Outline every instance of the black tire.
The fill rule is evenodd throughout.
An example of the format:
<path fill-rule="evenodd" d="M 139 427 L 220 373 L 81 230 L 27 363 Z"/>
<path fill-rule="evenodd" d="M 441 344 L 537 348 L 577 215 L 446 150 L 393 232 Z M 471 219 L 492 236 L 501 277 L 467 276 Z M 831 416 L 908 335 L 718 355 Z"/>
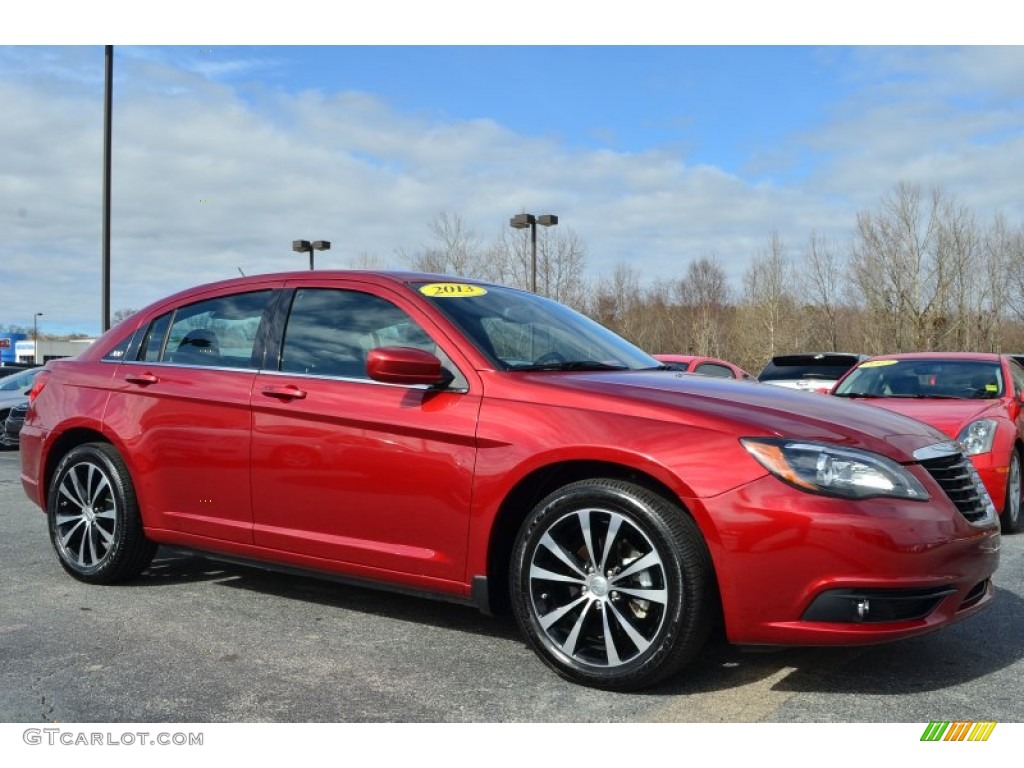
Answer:
<path fill-rule="evenodd" d="M 1007 477 L 1006 494 L 1000 519 L 1001 529 L 1004 534 L 1010 534 L 1020 532 L 1022 527 L 1021 512 L 1022 486 L 1022 462 L 1020 452 L 1016 447 L 1012 452 Z"/>
<path fill-rule="evenodd" d="M 75 447 L 60 461 L 49 488 L 48 511 L 50 537 L 61 566 L 72 576 L 84 582 L 99 584 L 110 584 L 135 577 L 150 564 L 157 546 L 145 538 L 132 481 L 124 461 L 113 446 L 103 443 L 89 443 Z"/>
<path fill-rule="evenodd" d="M 710 558 L 698 527 L 679 505 L 639 485 L 611 479 L 590 479 L 569 484 L 543 499 L 526 518 L 515 542 L 510 578 L 515 617 L 528 642 L 546 664 L 568 680 L 599 688 L 624 691 L 647 688 L 678 672 L 703 646 L 713 623 L 714 578 Z"/>

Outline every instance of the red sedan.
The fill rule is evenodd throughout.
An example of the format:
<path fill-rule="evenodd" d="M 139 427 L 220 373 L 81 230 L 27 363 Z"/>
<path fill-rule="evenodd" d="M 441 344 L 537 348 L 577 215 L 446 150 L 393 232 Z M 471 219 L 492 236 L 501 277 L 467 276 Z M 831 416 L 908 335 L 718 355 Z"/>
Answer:
<path fill-rule="evenodd" d="M 609 689 L 636 690 L 674 675 L 696 655 L 716 623 L 737 644 L 865 644 L 920 635 L 974 614 L 991 603 L 1000 539 L 994 507 L 959 446 L 921 422 L 875 408 L 776 388 L 666 371 L 655 359 L 580 314 L 534 294 L 485 283 L 410 273 L 306 271 L 235 279 L 188 290 L 154 303 L 111 330 L 75 359 L 51 361 L 36 380 L 21 437 L 22 481 L 28 496 L 45 511 L 56 557 L 71 577 L 104 585 L 143 574 L 159 544 L 474 604 L 486 612 L 511 608 L 528 643 L 545 663 L 569 680 Z"/>
<path fill-rule="evenodd" d="M 1000 515 L 1003 532 L 1012 533 L 1021 530 L 1022 460 L 1024 453 L 1024 369 L 1009 355 L 978 353 L 935 353 L 927 352 L 873 357 L 854 368 L 837 384 L 832 393 L 838 397 L 858 398 L 877 406 L 918 419 L 935 427 L 962 445 L 984 483 Z"/>
<path fill-rule="evenodd" d="M 728 378 L 751 381 L 757 381 L 755 377 L 740 367 L 728 361 L 716 358 L 689 355 L 669 354 L 654 354 L 655 359 L 677 370 L 720 378 Z"/>

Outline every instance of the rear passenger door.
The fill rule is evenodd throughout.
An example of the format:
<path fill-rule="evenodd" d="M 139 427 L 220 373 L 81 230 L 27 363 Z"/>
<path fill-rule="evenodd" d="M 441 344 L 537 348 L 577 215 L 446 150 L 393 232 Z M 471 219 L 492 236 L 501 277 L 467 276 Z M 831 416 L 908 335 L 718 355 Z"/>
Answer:
<path fill-rule="evenodd" d="M 448 355 L 437 331 L 415 305 L 382 286 L 336 280 L 332 285 L 296 286 L 281 337 L 278 359 L 258 375 L 253 393 L 253 491 L 255 544 L 283 553 L 288 562 L 319 567 L 332 562 L 335 570 L 430 588 L 440 586 L 437 580 L 462 580 L 474 468 L 476 427 L 480 404 L 479 387 Z M 416 346 L 438 355 L 456 378 L 452 386 L 444 390 L 378 383 L 366 375 L 366 353 L 375 346 Z"/>
<path fill-rule="evenodd" d="M 251 438 L 250 395 L 262 352 L 261 332 L 268 315 L 273 292 L 268 288 L 209 298 L 165 311 L 150 322 L 139 345 L 132 348 L 116 374 L 114 390 L 105 413 L 105 425 L 123 442 L 147 527 L 182 532 L 196 537 L 197 546 L 205 539 L 252 543 L 252 521 L 249 461 Z"/>

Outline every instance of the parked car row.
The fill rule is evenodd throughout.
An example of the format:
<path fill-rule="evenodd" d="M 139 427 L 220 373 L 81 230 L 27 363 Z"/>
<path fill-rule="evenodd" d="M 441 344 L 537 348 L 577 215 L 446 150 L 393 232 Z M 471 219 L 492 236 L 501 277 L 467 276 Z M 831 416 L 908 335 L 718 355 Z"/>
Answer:
<path fill-rule="evenodd" d="M 689 665 L 715 627 L 741 645 L 843 645 L 876 643 L 928 633 L 980 612 L 993 601 L 1000 531 L 992 498 L 960 444 L 921 421 L 858 401 L 676 371 L 570 308 L 528 292 L 476 281 L 414 273 L 303 271 L 239 278 L 188 290 L 154 303 L 112 329 L 76 358 L 51 361 L 35 380 L 20 438 L 23 489 L 45 514 L 57 561 L 73 578 L 98 585 L 124 581 L 146 570 L 159 543 L 292 571 L 300 570 L 473 604 L 488 613 L 510 608 L 527 642 L 547 665 L 569 680 L 608 689 L 631 690 L 651 686 Z"/>

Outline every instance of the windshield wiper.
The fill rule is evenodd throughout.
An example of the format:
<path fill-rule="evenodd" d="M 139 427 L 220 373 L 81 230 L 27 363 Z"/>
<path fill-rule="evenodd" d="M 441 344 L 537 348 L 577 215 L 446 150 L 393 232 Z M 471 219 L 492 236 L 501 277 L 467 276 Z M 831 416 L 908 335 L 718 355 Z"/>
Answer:
<path fill-rule="evenodd" d="M 839 393 L 837 392 L 832 395 L 837 397 L 860 398 L 865 398 L 878 397 L 880 396 L 875 394 L 864 392 L 847 392 Z"/>
<path fill-rule="evenodd" d="M 509 370 L 518 371 L 591 371 L 614 370 L 628 370 L 628 366 L 622 365 L 605 363 L 591 360 L 580 360 L 576 361 L 565 361 L 514 366 Z"/>

